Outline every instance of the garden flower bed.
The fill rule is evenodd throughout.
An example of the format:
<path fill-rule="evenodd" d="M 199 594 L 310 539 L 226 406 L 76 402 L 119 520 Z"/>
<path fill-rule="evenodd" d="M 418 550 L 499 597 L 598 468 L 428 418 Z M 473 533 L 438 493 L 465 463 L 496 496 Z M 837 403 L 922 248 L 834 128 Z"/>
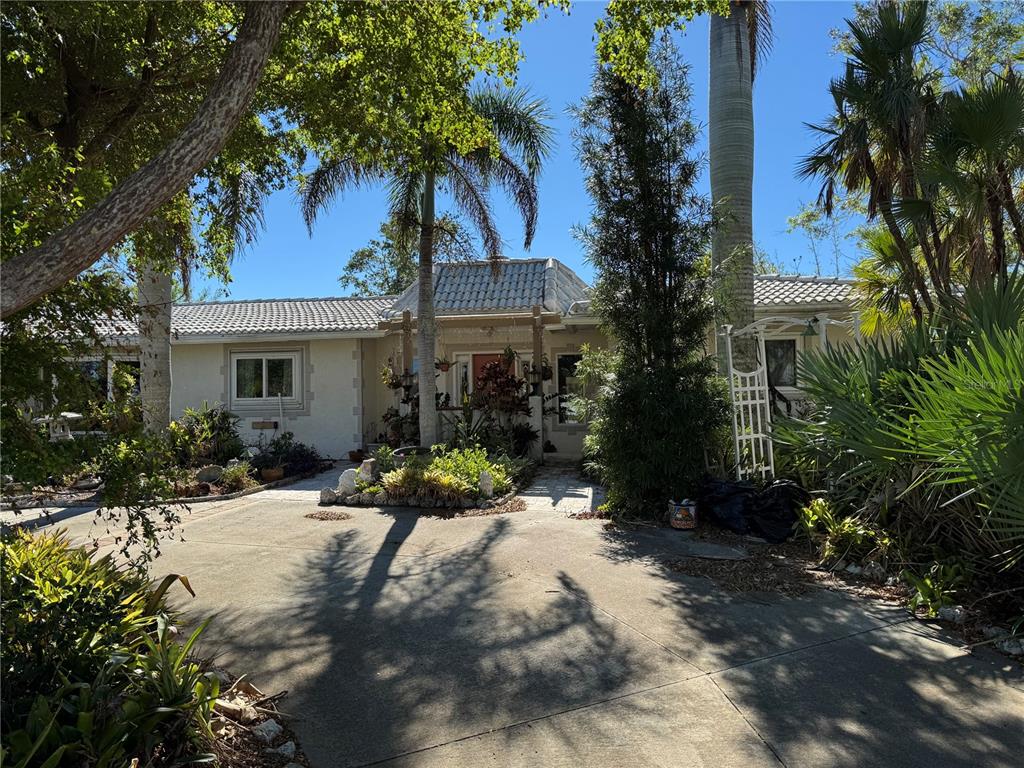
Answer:
<path fill-rule="evenodd" d="M 451 449 L 440 447 L 427 456 L 408 457 L 399 467 L 391 449 L 382 449 L 357 470 L 348 470 L 340 476 L 337 487 L 322 489 L 321 505 L 338 504 L 349 506 L 406 506 L 420 508 L 471 509 L 489 509 L 511 501 L 532 472 L 532 463 L 524 459 L 513 459 L 506 456 L 490 457 L 484 448 Z"/>

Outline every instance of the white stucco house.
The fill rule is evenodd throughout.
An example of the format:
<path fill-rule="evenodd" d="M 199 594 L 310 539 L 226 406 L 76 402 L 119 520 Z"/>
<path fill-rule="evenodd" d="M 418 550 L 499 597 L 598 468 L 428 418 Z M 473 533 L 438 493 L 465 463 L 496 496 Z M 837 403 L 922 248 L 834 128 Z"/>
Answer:
<path fill-rule="evenodd" d="M 239 417 L 243 438 L 254 443 L 286 430 L 333 458 L 378 440 L 383 412 L 398 403 L 399 393 L 383 383 L 380 369 L 415 370 L 416 286 L 399 296 L 246 300 L 174 305 L 172 319 L 172 418 L 203 403 L 224 405 Z M 518 373 L 540 353 L 549 363 L 553 375 L 540 388 L 554 402 L 574 389 L 574 369 L 581 345 L 606 346 L 609 342 L 589 308 L 590 287 L 566 265 L 552 258 L 504 261 L 495 272 L 488 262 L 438 265 L 435 271 L 438 358 L 450 363 L 438 376 L 438 388 L 457 406 L 482 367 L 510 347 L 518 353 Z M 800 323 L 783 325 L 766 342 L 769 376 L 781 393 L 797 394 L 796 358 L 826 337 L 831 344 L 852 337 L 851 326 L 834 323 L 851 317 L 849 280 L 761 275 L 754 286 L 757 317 L 787 317 Z M 552 408 L 540 421 L 543 442 L 548 441 L 564 456 L 579 456 L 585 429 L 565 408 Z M 137 360 L 137 330 L 122 324 L 109 337 L 113 352 L 107 366 Z M 92 372 L 109 381 L 109 370 Z"/>

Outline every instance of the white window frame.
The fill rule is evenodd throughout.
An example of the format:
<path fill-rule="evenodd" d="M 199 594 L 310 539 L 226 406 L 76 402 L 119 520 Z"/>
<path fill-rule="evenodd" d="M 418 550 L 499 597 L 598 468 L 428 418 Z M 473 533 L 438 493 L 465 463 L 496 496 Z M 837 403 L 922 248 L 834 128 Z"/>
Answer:
<path fill-rule="evenodd" d="M 561 425 L 582 425 L 586 423 L 581 421 L 568 418 L 562 420 L 563 405 L 562 401 L 561 386 L 561 369 L 559 362 L 562 357 L 575 357 L 581 360 L 582 356 L 580 352 L 564 352 L 555 354 L 555 380 L 556 392 L 558 395 L 558 404 L 557 423 Z"/>
<path fill-rule="evenodd" d="M 230 352 L 230 395 L 231 407 L 261 407 L 281 403 L 286 406 L 301 407 L 303 401 L 302 394 L 304 390 L 303 367 L 303 356 L 301 350 L 289 349 L 288 350 L 234 351 Z M 267 359 L 290 359 L 292 363 L 292 376 L 293 394 L 289 397 L 266 394 L 258 398 L 237 397 L 237 363 L 241 360 L 254 360 L 262 360 L 262 392 L 268 393 L 267 370 Z"/>

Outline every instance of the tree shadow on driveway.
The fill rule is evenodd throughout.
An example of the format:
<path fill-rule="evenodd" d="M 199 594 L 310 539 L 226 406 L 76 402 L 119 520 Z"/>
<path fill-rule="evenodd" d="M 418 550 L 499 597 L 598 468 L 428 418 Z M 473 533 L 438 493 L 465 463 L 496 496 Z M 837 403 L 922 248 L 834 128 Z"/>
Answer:
<path fill-rule="evenodd" d="M 641 562 L 659 575 L 658 587 L 634 596 L 633 605 L 615 606 L 616 614 L 627 621 L 650 622 L 646 631 L 706 672 L 786 766 L 1006 767 L 1021 765 L 1024 748 L 1024 690 L 1020 666 L 992 652 L 965 653 L 952 639 L 912 618 L 903 608 L 823 589 L 796 597 L 759 593 L 726 593 L 711 580 L 680 575 L 668 567 L 675 531 L 663 528 L 664 547 L 653 546 L 652 532 L 605 531 L 604 555 L 616 563 Z"/>
<path fill-rule="evenodd" d="M 230 663 L 291 692 L 283 705 L 314 766 L 365 765 L 626 693 L 646 684 L 654 674 L 659 682 L 700 674 L 674 657 L 629 642 L 618 624 L 593 608 L 584 591 L 565 574 L 557 590 L 503 570 L 494 562 L 493 549 L 509 530 L 508 519 L 489 520 L 476 539 L 461 547 L 428 555 L 408 554 L 402 550 L 418 522 L 415 513 L 395 513 L 391 528 L 375 555 L 361 554 L 357 529 L 338 532 L 324 550 L 307 555 L 289 575 L 290 586 L 274 599 L 277 608 L 255 616 L 225 610 L 213 624 Z"/>

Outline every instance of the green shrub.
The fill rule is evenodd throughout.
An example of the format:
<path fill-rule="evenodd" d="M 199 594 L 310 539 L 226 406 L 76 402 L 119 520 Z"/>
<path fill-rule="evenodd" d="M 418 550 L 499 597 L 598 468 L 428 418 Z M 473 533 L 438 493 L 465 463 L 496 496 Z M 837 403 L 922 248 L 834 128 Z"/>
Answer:
<path fill-rule="evenodd" d="M 22 705 L 27 695 L 58 688 L 61 674 L 80 680 L 92 679 L 112 654 L 125 651 L 125 642 L 153 619 L 146 609 L 148 581 L 139 569 L 119 569 L 110 556 L 93 560 L 85 549 L 71 547 L 64 533 L 31 535 L 17 530 L 0 540 L 2 559 L 3 626 L 4 720 Z"/>
<path fill-rule="evenodd" d="M 448 504 L 459 502 L 469 497 L 473 489 L 471 485 L 464 479 L 450 472 L 437 468 L 432 467 L 423 473 L 422 477 L 421 492 L 443 503 Z"/>
<path fill-rule="evenodd" d="M 222 407 L 210 407 L 205 401 L 200 409 L 185 408 L 181 418 L 171 423 L 167 432 L 180 465 L 190 467 L 197 467 L 209 464 L 226 465 L 228 461 L 241 457 L 244 451 L 244 445 L 237 431 L 238 418 Z"/>
<path fill-rule="evenodd" d="M 270 441 L 251 461 L 252 468 L 260 469 L 286 467 L 288 474 L 302 474 L 318 470 L 322 459 L 317 449 L 303 443 L 296 441 L 292 432 L 285 431 Z"/>
<path fill-rule="evenodd" d="M 822 563 L 834 564 L 842 560 L 857 562 L 870 558 L 885 558 L 891 543 L 889 537 L 877 528 L 866 523 L 855 515 L 840 515 L 828 499 L 818 498 L 813 500 L 799 512 L 796 527 L 817 550 Z"/>
<path fill-rule="evenodd" d="M 0 539 L 0 587 L 4 597 L 2 631 L 4 694 L 0 711 L 3 761 L 18 766 L 127 766 L 134 757 L 144 765 L 171 765 L 211 759 L 202 753 L 210 738 L 209 716 L 219 688 L 217 679 L 188 657 L 206 624 L 196 629 L 183 645 L 177 642 L 165 614 L 164 593 L 175 579 L 189 587 L 184 577 L 170 576 L 152 586 L 140 568 L 116 565 L 111 556 L 93 559 L 86 549 L 71 546 L 63 532 L 33 535 L 16 530 Z"/>
<path fill-rule="evenodd" d="M 933 561 L 955 553 L 995 579 L 1024 555 L 1024 430 L 1021 426 L 1020 404 L 1024 395 L 1024 279 L 969 288 L 962 300 L 949 299 L 930 326 L 915 324 L 902 328 L 891 341 L 836 347 L 801 358 L 801 378 L 816 408 L 807 421 L 785 420 L 775 425 L 780 466 L 794 467 L 864 521 L 883 530 L 900 546 L 905 561 Z"/>
<path fill-rule="evenodd" d="M 222 489 L 226 492 L 234 492 L 245 490 L 258 484 L 251 474 L 253 470 L 249 462 L 243 461 L 232 466 L 226 467 L 219 482 Z"/>
<path fill-rule="evenodd" d="M 13 718 L 4 730 L 3 743 L 5 758 L 17 766 L 39 765 L 128 766 L 136 757 L 142 765 L 179 765 L 213 761 L 213 755 L 204 750 L 211 740 L 210 717 L 219 689 L 218 678 L 187 657 L 207 624 L 196 629 L 183 645 L 177 642 L 165 618 L 160 617 L 152 633 L 145 633 L 130 652 L 111 656 L 93 678 L 86 680 L 69 679 L 54 692 L 36 694 L 27 715 Z"/>
<path fill-rule="evenodd" d="M 434 456 L 430 464 L 430 468 L 453 475 L 468 484 L 473 493 L 479 493 L 479 478 L 482 470 L 490 473 L 494 482 L 495 493 L 505 493 L 511 486 L 511 479 L 502 464 L 491 461 L 483 448 L 476 448 L 451 449 Z"/>
<path fill-rule="evenodd" d="M 372 455 L 377 460 L 377 470 L 379 474 L 391 471 L 396 467 L 394 456 L 395 449 L 387 445 L 382 445 L 375 450 Z"/>
<path fill-rule="evenodd" d="M 969 573 L 962 562 L 950 561 L 943 563 L 934 562 L 923 575 L 917 575 L 913 569 L 905 569 L 902 574 L 903 578 L 913 590 L 909 606 L 914 610 L 923 609 L 928 616 L 934 617 L 942 607 L 954 605 L 957 595 L 969 584 Z"/>

